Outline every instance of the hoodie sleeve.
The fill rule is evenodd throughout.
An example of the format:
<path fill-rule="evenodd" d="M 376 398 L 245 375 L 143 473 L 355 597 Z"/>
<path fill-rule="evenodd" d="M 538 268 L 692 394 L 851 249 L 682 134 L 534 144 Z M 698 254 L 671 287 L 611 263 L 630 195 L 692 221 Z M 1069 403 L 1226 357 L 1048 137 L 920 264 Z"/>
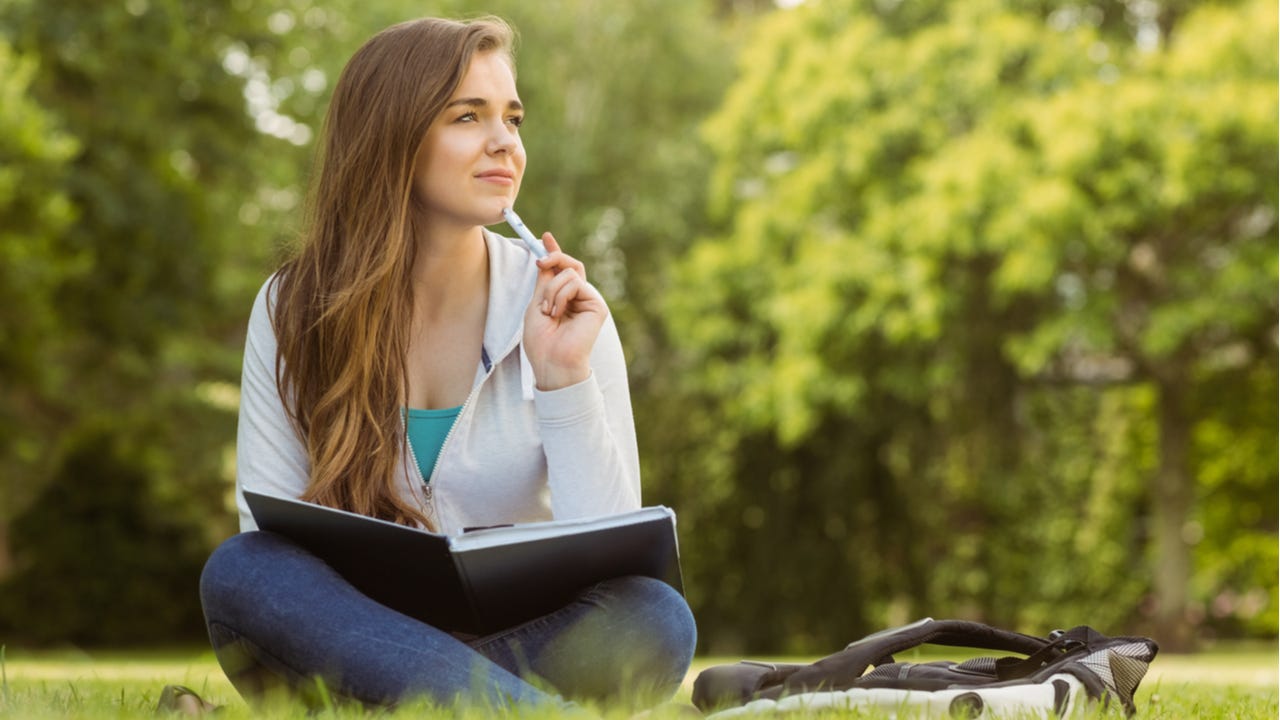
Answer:
<path fill-rule="evenodd" d="M 275 371 L 277 343 L 268 302 L 273 295 L 273 280 L 268 280 L 259 292 L 250 316 L 243 361 L 236 453 L 237 499 L 241 532 L 258 529 L 242 494 L 245 489 L 268 495 L 297 498 L 305 491 L 309 476 L 309 467 L 304 446 L 289 419 L 278 392 Z"/>
<path fill-rule="evenodd" d="M 568 519 L 629 511 L 640 507 L 640 476 L 638 452 L 624 356 L 617 328 L 610 314 L 602 327 L 591 356 L 592 375 L 580 383 L 552 391 L 534 390 L 534 400 L 547 463 L 552 512 L 555 519 Z"/>

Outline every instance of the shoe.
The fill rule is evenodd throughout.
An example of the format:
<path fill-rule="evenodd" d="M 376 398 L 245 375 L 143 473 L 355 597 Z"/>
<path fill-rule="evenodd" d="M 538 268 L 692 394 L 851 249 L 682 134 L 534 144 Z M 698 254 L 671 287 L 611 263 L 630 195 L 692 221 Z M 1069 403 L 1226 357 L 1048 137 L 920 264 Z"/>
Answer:
<path fill-rule="evenodd" d="M 181 685 L 165 685 L 162 691 L 156 709 L 156 714 L 173 714 L 198 717 L 213 713 L 219 709 L 219 707 L 202 699 L 199 695 L 189 688 Z"/>

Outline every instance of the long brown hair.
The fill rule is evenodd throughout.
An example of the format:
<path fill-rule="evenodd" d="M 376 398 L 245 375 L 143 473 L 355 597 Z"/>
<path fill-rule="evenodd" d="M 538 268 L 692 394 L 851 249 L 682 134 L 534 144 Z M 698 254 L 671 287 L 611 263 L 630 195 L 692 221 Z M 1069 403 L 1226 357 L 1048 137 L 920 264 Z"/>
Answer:
<path fill-rule="evenodd" d="M 405 464 L 402 406 L 407 404 L 407 357 L 412 301 L 414 170 L 422 138 L 457 88 L 475 53 L 497 51 L 512 56 L 513 32 L 501 19 L 486 18 L 469 22 L 423 19 L 392 26 L 371 38 L 349 60 L 338 81 L 326 115 L 300 250 L 280 270 L 273 322 L 278 341 L 276 372 L 281 398 L 306 447 L 311 469 L 304 500 L 405 524 L 431 525 L 422 509 L 402 498 L 396 487 L 397 464 Z"/>

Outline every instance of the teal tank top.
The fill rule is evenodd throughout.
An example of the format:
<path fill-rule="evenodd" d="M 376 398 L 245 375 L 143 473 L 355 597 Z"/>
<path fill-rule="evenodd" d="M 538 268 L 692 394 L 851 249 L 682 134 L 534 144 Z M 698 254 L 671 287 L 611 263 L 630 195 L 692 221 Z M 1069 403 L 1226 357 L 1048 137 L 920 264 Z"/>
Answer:
<path fill-rule="evenodd" d="M 406 423 L 408 440 L 414 456 L 425 481 L 429 481 L 441 449 L 461 410 L 461 406 L 444 409 L 406 409 Z"/>

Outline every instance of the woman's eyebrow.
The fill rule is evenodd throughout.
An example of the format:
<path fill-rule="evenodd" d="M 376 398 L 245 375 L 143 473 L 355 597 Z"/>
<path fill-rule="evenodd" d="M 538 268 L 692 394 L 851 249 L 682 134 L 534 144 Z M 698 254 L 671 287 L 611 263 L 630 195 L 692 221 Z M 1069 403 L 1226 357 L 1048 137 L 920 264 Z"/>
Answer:
<path fill-rule="evenodd" d="M 485 98 L 473 97 L 471 98 L 461 98 L 451 101 L 446 105 L 446 109 L 461 105 L 476 107 L 486 107 L 489 103 Z M 523 110 L 523 105 L 517 100 L 511 100 L 506 107 L 510 110 Z"/>

